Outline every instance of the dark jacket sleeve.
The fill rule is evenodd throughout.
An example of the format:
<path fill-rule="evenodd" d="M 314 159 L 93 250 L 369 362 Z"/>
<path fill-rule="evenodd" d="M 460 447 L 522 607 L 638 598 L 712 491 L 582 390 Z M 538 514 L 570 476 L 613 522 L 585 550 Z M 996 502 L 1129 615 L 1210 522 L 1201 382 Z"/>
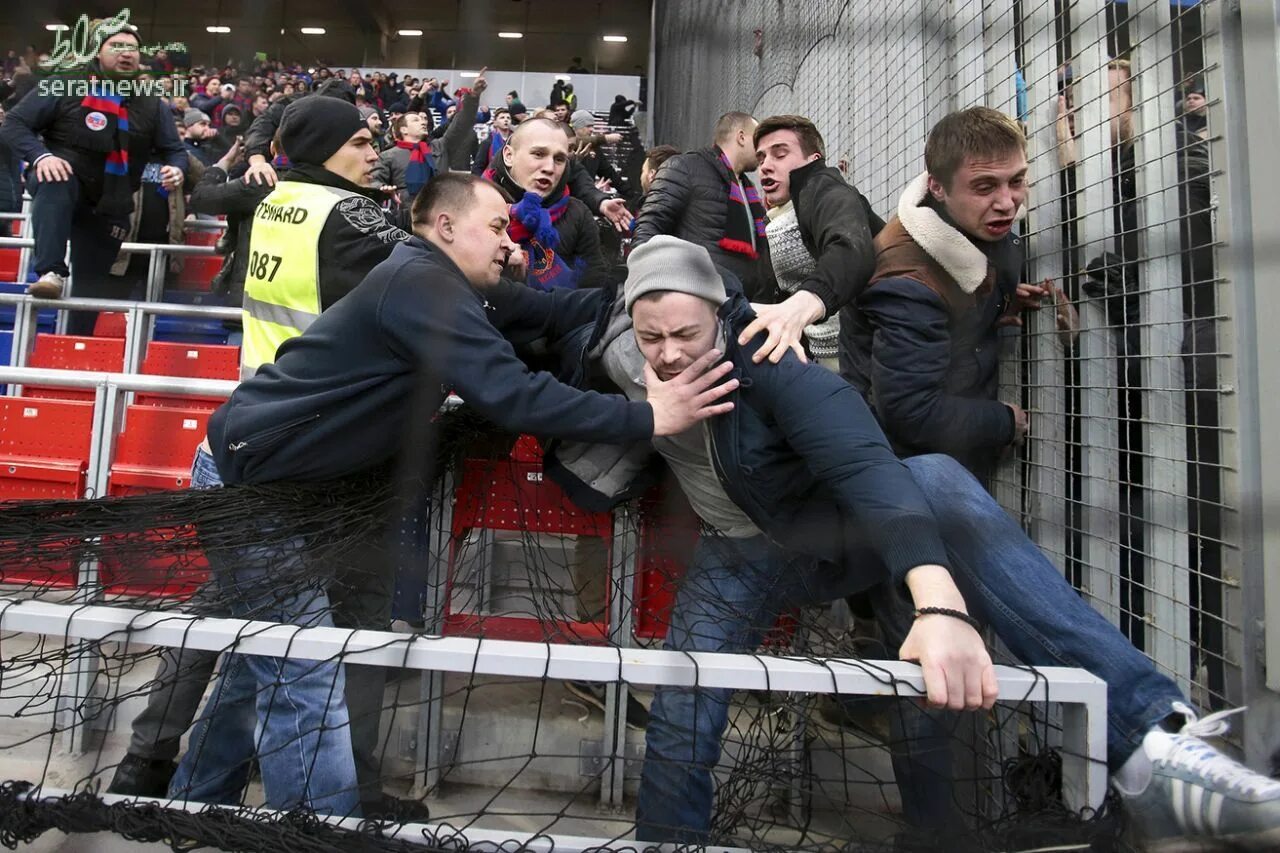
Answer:
<path fill-rule="evenodd" d="M 602 250 L 598 227 L 593 216 L 583 208 L 579 208 L 583 215 L 575 217 L 575 254 L 586 264 L 580 279 L 579 287 L 592 288 L 602 286 L 608 277 L 609 269 Z"/>
<path fill-rule="evenodd" d="M 163 101 L 157 99 L 157 105 L 156 129 L 153 139 L 153 147 L 155 151 L 163 155 L 165 165 L 175 167 L 187 171 L 188 159 L 186 147 L 178 134 L 174 123 L 171 119 L 168 108 Z"/>
<path fill-rule="evenodd" d="M 443 142 L 448 158 L 447 169 L 458 171 L 470 171 L 471 148 L 465 136 L 469 133 L 474 141 L 475 135 L 473 127 L 479 99 L 473 92 L 468 92 L 463 98 L 453 118 L 449 123 L 443 137 Z"/>
<path fill-rule="evenodd" d="M 211 166 L 205 172 L 191 193 L 189 207 L 192 212 L 205 214 L 251 216 L 260 202 L 272 191 L 270 186 L 246 183 L 242 180 L 229 181 L 226 171 L 216 166 Z"/>
<path fill-rule="evenodd" d="M 601 307 L 604 292 L 597 290 L 571 290 L 560 288 L 543 295 L 525 285 L 503 279 L 485 296 L 491 307 L 489 320 L 507 339 L 518 345 L 541 339 L 557 343 L 579 332 L 583 327 L 593 323 Z M 530 292 L 537 294 L 538 298 L 529 297 Z"/>
<path fill-rule="evenodd" d="M 567 167 L 569 171 L 568 184 L 572 196 L 584 202 L 593 215 L 598 213 L 602 203 L 609 200 L 610 196 L 597 188 L 590 175 L 577 159 L 571 158 Z"/>
<path fill-rule="evenodd" d="M 422 284 L 411 265 L 390 284 L 379 310 L 379 320 L 390 345 L 410 353 L 416 363 L 431 365 L 445 385 L 452 388 L 477 412 L 501 428 L 543 436 L 576 440 L 621 443 L 651 438 L 653 430 L 652 408 L 646 403 L 632 403 L 624 397 L 574 389 L 545 372 L 531 372 L 518 357 L 512 345 L 473 299 L 460 299 L 442 288 L 439 301 L 421 299 Z M 575 313 L 591 293 L 542 293 L 529 288 L 501 286 L 492 296 L 504 304 L 503 331 L 534 333 L 533 325 L 555 332 L 562 323 L 554 315 Z M 454 305 L 440 304 L 449 298 L 458 302 Z"/>
<path fill-rule="evenodd" d="M 1013 425 L 1009 408 L 998 401 L 957 396 L 947 392 L 947 378 L 952 368 L 949 314 L 941 298 L 926 286 L 912 279 L 896 278 L 879 281 L 858 299 L 859 309 L 865 313 L 873 330 L 871 361 L 871 388 L 875 405 L 887 432 L 897 441 L 919 452 L 962 454 L 967 451 L 1003 447 L 1013 440 Z"/>
<path fill-rule="evenodd" d="M 264 113 L 253 121 L 245 135 L 244 145 L 246 159 L 255 154 L 263 155 L 269 163 L 272 158 L 270 146 L 281 121 L 286 105 L 282 100 L 270 106 Z"/>
<path fill-rule="evenodd" d="M 830 317 L 855 298 L 868 283 L 875 268 L 875 249 L 864 206 L 857 190 L 847 185 L 829 180 L 816 181 L 796 200 L 796 215 L 801 234 L 814 253 L 817 268 L 798 288 L 818 295 L 826 307 L 826 316 Z"/>
<path fill-rule="evenodd" d="M 901 582 L 908 571 L 922 565 L 950 565 L 934 515 L 908 468 L 898 459 L 859 392 L 831 371 L 808 367 L 789 354 L 778 365 L 765 364 L 749 370 L 756 400 L 763 400 L 790 448 L 802 458 L 811 472 L 836 497 L 843 515 L 853 521 L 858 538 L 864 537 L 884 561 L 894 582 Z"/>
<path fill-rule="evenodd" d="M 0 125 L 0 142 L 6 145 L 21 159 L 31 163 L 49 152 L 38 135 L 53 124 L 57 117 L 58 99 L 31 92 L 7 114 L 6 120 Z"/>
<path fill-rule="evenodd" d="M 654 177 L 649 191 L 645 197 L 636 221 L 633 248 L 660 234 L 675 234 L 681 214 L 690 202 L 692 181 L 687 159 L 694 155 L 680 155 L 670 159 L 662 166 Z"/>
<path fill-rule="evenodd" d="M 353 196 L 338 203 L 330 213 L 321 234 L 320 244 L 319 285 L 322 310 L 326 310 L 357 286 L 377 264 L 386 259 L 397 244 L 409 238 L 410 234 L 388 222 L 381 208 L 365 196 Z"/>

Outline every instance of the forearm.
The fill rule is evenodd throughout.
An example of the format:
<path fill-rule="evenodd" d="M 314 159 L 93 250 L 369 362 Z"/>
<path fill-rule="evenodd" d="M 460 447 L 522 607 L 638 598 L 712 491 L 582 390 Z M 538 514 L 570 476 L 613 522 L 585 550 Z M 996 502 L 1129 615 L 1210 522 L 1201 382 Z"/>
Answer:
<path fill-rule="evenodd" d="M 920 565 L 906 573 L 905 581 L 916 608 L 929 607 L 939 607 L 968 612 L 966 603 L 951 574 L 945 567 L 938 565 Z"/>

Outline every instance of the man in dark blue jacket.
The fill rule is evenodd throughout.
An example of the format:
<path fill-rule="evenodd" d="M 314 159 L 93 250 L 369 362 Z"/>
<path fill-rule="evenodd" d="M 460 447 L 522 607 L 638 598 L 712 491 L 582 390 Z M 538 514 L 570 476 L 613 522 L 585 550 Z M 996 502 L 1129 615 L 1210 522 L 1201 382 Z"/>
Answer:
<path fill-rule="evenodd" d="M 929 453 L 899 462 L 859 394 L 839 377 L 788 352 L 778 363 L 753 360 L 759 339 L 739 348 L 735 339 L 754 316 L 740 292 L 730 297 L 705 248 L 670 237 L 657 237 L 631 253 L 623 299 L 593 333 L 585 364 L 598 366 L 634 400 L 644 399 L 712 350 L 723 347 L 740 383 L 733 411 L 652 443 L 672 469 L 696 512 L 718 535 L 703 535 L 677 594 L 665 647 L 679 651 L 744 652 L 755 649 L 781 612 L 869 589 L 886 596 L 907 587 L 916 615 L 900 649 L 901 659 L 920 662 L 929 704 L 956 710 L 990 708 L 997 695 L 996 676 L 976 625 L 985 621 L 1017 657 L 1030 665 L 1082 667 L 1108 683 L 1108 765 L 1141 842 L 1230 838 L 1248 849 L 1261 850 L 1280 833 L 1280 784 L 1247 770 L 1199 739 L 1221 729 L 1218 717 L 1198 721 L 1178 688 L 1079 595 L 975 479 L 949 456 Z M 718 761 L 731 690 L 663 686 L 653 702 L 637 810 L 638 840 L 689 843 L 711 842 L 712 770 Z M 562 448 L 552 472 L 595 510 L 625 487 L 625 466 L 608 467 L 579 448 Z M 569 478 L 577 464 L 592 472 L 592 492 Z M 1183 811 L 1210 801 L 1219 805 L 1185 822 Z"/>
<path fill-rule="evenodd" d="M 712 387 L 730 368 L 711 353 L 644 403 L 577 390 L 544 373 L 531 373 L 517 356 L 512 343 L 559 338 L 596 316 L 599 291 L 560 291 L 548 295 L 499 279 L 514 247 L 507 235 L 509 195 L 476 176 L 445 173 L 436 177 L 414 201 L 414 237 L 399 243 L 356 289 L 316 319 L 305 333 L 281 345 L 274 363 L 262 365 L 209 420 L 210 452 L 197 451 L 192 488 L 370 476 L 392 461 L 415 458 L 430 432 L 429 422 L 451 388 L 486 419 L 507 430 L 590 441 L 623 442 L 682 432 L 698 420 L 728 411 L 732 405 L 717 403 L 737 382 Z M 205 802 L 238 802 L 255 742 L 251 720 L 259 716 L 258 758 L 270 808 L 288 809 L 298 805 L 345 816 L 359 811 L 341 663 L 243 655 L 226 664 L 170 786 L 171 796 Z M 211 566 L 233 615 L 299 625 L 332 625 L 326 584 L 317 579 L 297 591 L 307 569 L 298 565 L 302 545 L 280 544 L 268 520 L 247 520 L 246 545 L 234 564 Z M 255 542 L 275 539 L 276 553 L 265 553 Z M 288 695 L 276 696 L 275 684 L 289 684 Z"/>
<path fill-rule="evenodd" d="M 898 203 L 897 216 L 876 236 L 876 268 L 869 285 L 859 296 L 842 335 L 842 372 L 864 395 L 900 454 L 945 453 L 953 456 L 981 477 L 986 477 L 1003 449 L 1024 439 L 1029 427 L 1028 414 L 1015 403 L 998 401 L 999 325 L 1018 308 L 1036 307 L 1048 290 L 1036 285 L 1019 285 L 1024 251 L 1012 227 L 1026 197 L 1027 167 L 1024 136 L 1016 122 L 994 110 L 979 106 L 945 116 L 931 132 L 925 151 L 927 171 L 907 187 Z"/>

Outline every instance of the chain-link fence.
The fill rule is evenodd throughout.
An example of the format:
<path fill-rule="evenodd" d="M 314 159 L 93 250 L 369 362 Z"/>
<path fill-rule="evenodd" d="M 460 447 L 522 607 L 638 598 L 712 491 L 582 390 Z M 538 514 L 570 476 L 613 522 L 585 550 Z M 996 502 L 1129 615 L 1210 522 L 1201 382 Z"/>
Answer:
<path fill-rule="evenodd" d="M 1002 467 L 995 493 L 1079 589 L 1206 710 L 1244 704 L 1253 646 L 1242 589 L 1245 567 L 1240 466 L 1257 460 L 1239 446 L 1239 389 L 1258 381 L 1234 356 L 1236 282 L 1224 200 L 1228 186 L 1227 78 L 1223 34 L 1239 31 L 1240 4 L 1219 0 L 910 0 L 889 4 L 868 0 L 786 3 L 775 0 L 706 0 L 657 3 L 656 141 L 689 148 L 709 144 L 712 124 L 725 110 L 803 114 L 813 119 L 827 140 L 827 155 L 887 218 L 906 183 L 923 169 L 924 141 L 931 125 L 949 110 L 982 103 L 1019 116 L 1028 136 L 1032 186 L 1022 230 L 1029 248 L 1024 281 L 1052 280 L 1080 310 L 1080 337 L 1064 341 L 1047 309 L 1005 341 L 1001 395 L 1031 412 L 1031 438 L 1020 456 Z"/>

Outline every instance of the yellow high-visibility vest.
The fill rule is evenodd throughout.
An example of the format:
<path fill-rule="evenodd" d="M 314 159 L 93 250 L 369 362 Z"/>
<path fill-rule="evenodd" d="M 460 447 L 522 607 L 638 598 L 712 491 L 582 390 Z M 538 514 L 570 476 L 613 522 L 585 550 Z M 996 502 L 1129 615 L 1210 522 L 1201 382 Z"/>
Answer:
<path fill-rule="evenodd" d="M 329 214 L 335 205 L 357 193 L 334 188 L 293 181 L 282 181 L 255 209 L 244 290 L 241 380 L 253 376 L 261 364 L 274 362 L 280 344 L 303 333 L 319 315 L 322 309 L 319 287 L 319 240 Z"/>

